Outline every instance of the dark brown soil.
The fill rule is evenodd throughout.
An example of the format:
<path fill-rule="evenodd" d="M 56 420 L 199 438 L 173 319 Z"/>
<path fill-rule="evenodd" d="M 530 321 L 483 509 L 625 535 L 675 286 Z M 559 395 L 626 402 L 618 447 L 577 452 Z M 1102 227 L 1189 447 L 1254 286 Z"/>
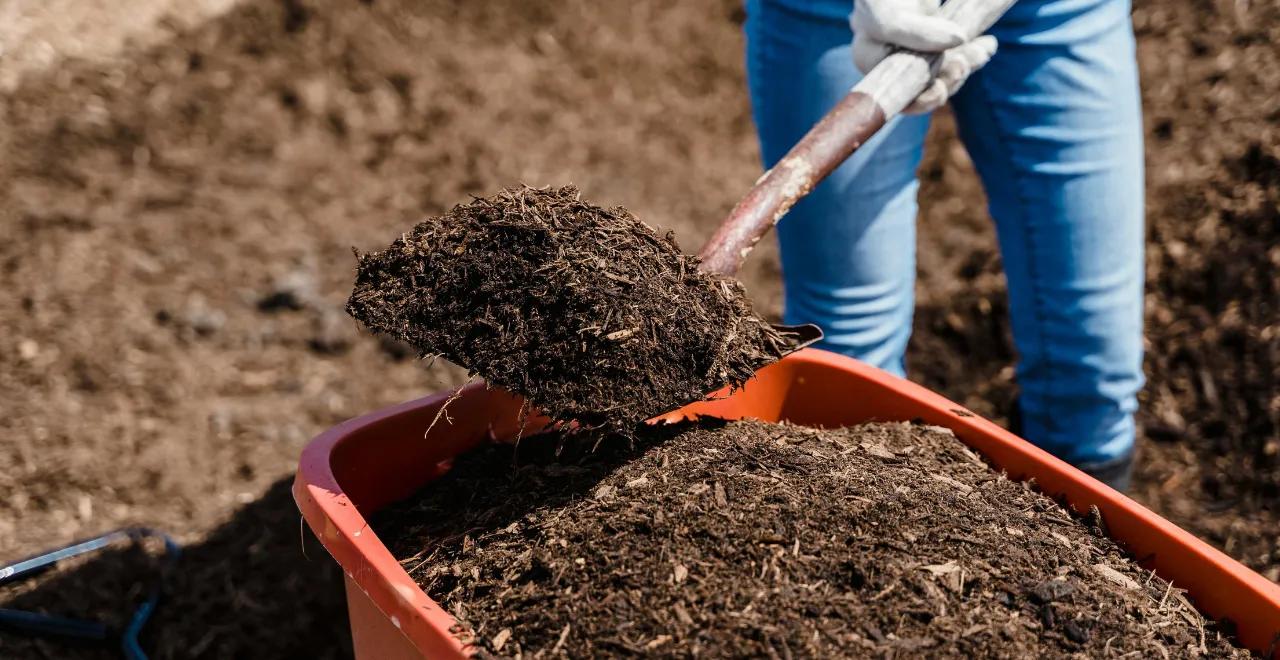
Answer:
<path fill-rule="evenodd" d="M 620 207 L 606 209 L 584 202 L 575 187 L 553 189 L 515 188 L 453 208 L 447 214 L 422 221 L 384 250 L 362 255 L 347 311 L 372 330 L 414 346 L 423 357 L 443 356 L 488 382 L 519 394 L 554 421 L 603 425 L 629 433 L 632 425 L 705 396 L 727 384 L 735 388 L 788 351 L 788 339 L 754 313 L 740 284 L 734 279 L 701 272 L 698 259 L 682 253 L 670 231 L 663 237 Z"/>
<path fill-rule="evenodd" d="M 526 439 L 516 448 L 488 445 L 459 459 L 452 472 L 411 499 L 376 516 L 371 524 L 417 581 L 464 624 L 484 651 L 509 657 L 578 657 L 657 654 L 670 657 L 825 657 L 905 654 L 954 657 L 1177 656 L 1246 656 L 1206 623 L 1179 592 L 1125 558 L 1110 540 L 1032 489 L 998 475 L 943 428 L 902 424 L 871 424 L 832 432 L 757 422 L 707 422 L 660 429 L 639 439 L 640 456 L 608 446 L 592 454 L 589 439 L 572 440 L 560 458 L 553 456 L 565 439 L 547 435 Z"/>
<path fill-rule="evenodd" d="M 107 58 L 78 60 L 52 40 L 7 38 L 25 21 L 0 21 L 0 283 L 0 531 L 0 561 L 132 523 L 161 527 L 189 546 L 189 579 L 219 585 L 217 625 L 161 608 L 165 646 L 151 648 L 157 657 L 245 657 L 255 643 L 279 656 L 341 655 L 345 641 L 341 578 L 310 544 L 312 562 L 300 560 L 297 514 L 286 488 L 304 441 L 345 418 L 461 384 L 466 375 L 441 359 L 428 367 L 403 345 L 362 334 L 343 312 L 354 272 L 350 249 L 378 250 L 405 228 L 466 198 L 517 184 L 576 183 L 589 200 L 620 205 L 696 247 L 761 173 L 742 70 L 741 2 L 453 0 L 239 0 L 203 14 L 186 10 L 200 0 L 135 0 L 131 7 L 171 1 L 171 14 L 122 12 L 116 0 L 6 0 L 6 6 L 65 14 L 86 49 L 105 41 L 104 23 L 128 22 L 141 37 Z M 1274 288 L 1276 207 L 1272 159 L 1280 156 L 1280 6 L 1273 2 L 1135 1 L 1148 153 L 1148 384 L 1140 417 L 1146 427 L 1134 497 L 1272 579 L 1280 578 L 1280 452 L 1277 448 L 1275 356 L 1280 345 Z M 912 378 L 998 420 L 1013 396 L 1003 279 L 980 189 L 945 112 L 937 115 L 922 171 L 917 322 L 909 359 Z M 757 310 L 775 316 L 781 303 L 776 252 L 767 240 L 754 252 L 742 277 Z M 75 657 L 62 645 L 15 653 L 15 638 L 0 632 L 0 657 Z M 48 63 L 11 82 L 8 67 L 25 55 Z"/>

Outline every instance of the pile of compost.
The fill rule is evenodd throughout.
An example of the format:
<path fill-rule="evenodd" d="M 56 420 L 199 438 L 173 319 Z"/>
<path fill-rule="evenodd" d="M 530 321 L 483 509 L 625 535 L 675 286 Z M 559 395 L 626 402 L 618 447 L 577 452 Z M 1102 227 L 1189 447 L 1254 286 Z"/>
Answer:
<path fill-rule="evenodd" d="M 522 395 L 554 421 L 575 421 L 623 430 L 637 422 L 700 398 L 724 385 L 739 386 L 761 367 L 779 359 L 791 342 L 754 313 L 738 281 L 699 270 L 697 258 L 682 253 L 671 234 L 661 236 L 622 208 L 604 209 L 582 201 L 576 188 L 538 189 L 523 187 L 472 201 L 419 224 L 385 250 L 359 256 L 358 276 L 346 310 L 372 330 L 410 343 L 424 356 L 442 356 L 493 384 Z"/>
<path fill-rule="evenodd" d="M 589 436 L 527 438 L 517 447 L 490 444 L 459 458 L 451 472 L 409 500 L 377 515 L 371 524 L 418 583 L 459 620 L 484 654 L 587 657 L 647 653 L 675 656 L 814 657 L 892 655 L 1035 657 L 1083 654 L 1088 657 L 1181 657 L 1198 654 L 1247 656 L 1192 607 L 1179 590 L 1131 562 L 1105 534 L 1098 516 L 1080 522 L 1034 489 L 997 474 L 943 428 L 896 423 L 827 431 L 757 422 L 703 422 L 648 431 L 637 439 L 639 455 L 619 443 L 604 443 L 593 453 Z"/>

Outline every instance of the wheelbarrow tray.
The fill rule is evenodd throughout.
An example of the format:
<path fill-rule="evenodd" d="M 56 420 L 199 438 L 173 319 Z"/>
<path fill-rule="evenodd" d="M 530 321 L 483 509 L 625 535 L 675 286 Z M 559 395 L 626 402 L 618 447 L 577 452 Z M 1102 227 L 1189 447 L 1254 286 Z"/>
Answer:
<path fill-rule="evenodd" d="M 751 418 L 829 428 L 874 421 L 918 420 L 951 429 L 961 441 L 1016 480 L 1035 479 L 1040 488 L 1082 514 L 1097 506 L 1109 534 L 1143 566 L 1188 592 L 1189 599 L 1209 618 L 1234 622 L 1241 645 L 1280 659 L 1280 651 L 1272 646 L 1280 633 L 1280 587 L 1125 496 L 983 418 L 925 388 L 849 358 L 816 349 L 806 349 L 760 371 L 744 388 L 726 398 L 693 404 L 665 417 L 672 420 L 687 417 Z M 302 454 L 292 493 L 307 523 L 344 571 L 354 648 L 358 658 L 463 658 L 468 656 L 466 636 L 454 618 L 423 592 L 371 529 L 365 517 L 408 496 L 449 470 L 452 458 L 486 441 L 513 439 L 520 430 L 521 400 L 477 383 L 463 389 L 424 439 L 424 432 L 454 392 L 446 392 L 395 406 L 341 423 L 312 440 Z"/>

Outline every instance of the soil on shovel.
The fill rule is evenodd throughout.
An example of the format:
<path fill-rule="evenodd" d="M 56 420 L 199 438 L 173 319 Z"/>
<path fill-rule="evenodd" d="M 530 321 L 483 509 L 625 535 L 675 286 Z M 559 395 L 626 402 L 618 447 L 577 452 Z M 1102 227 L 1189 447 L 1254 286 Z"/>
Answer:
<path fill-rule="evenodd" d="M 725 385 L 739 386 L 759 368 L 780 358 L 790 342 L 754 312 L 737 280 L 699 271 L 699 259 L 682 253 L 670 233 L 663 237 L 622 208 L 603 209 L 581 200 L 576 187 L 537 189 L 524 187 L 455 207 L 446 214 L 423 221 L 383 251 L 360 255 L 356 284 L 346 309 L 371 330 L 408 342 L 424 356 L 440 355 L 492 383 L 522 395 L 549 418 L 627 430 L 632 424 L 697 399 Z"/>
<path fill-rule="evenodd" d="M 966 657 L 1117 656 L 1145 657 L 1248 656 L 1195 610 L 1179 590 L 1131 562 L 1106 535 L 1097 516 L 1077 521 L 1050 499 L 994 472 L 943 428 L 906 424 L 875 424 L 830 431 L 755 422 L 701 422 L 645 431 L 634 449 L 606 441 L 593 453 L 588 435 L 527 437 L 518 447 L 491 444 L 459 458 L 451 472 L 409 500 L 374 517 L 373 526 L 417 582 L 461 622 L 483 655 L 525 657 L 651 654 L 674 656 L 820 657 L 919 654 Z"/>

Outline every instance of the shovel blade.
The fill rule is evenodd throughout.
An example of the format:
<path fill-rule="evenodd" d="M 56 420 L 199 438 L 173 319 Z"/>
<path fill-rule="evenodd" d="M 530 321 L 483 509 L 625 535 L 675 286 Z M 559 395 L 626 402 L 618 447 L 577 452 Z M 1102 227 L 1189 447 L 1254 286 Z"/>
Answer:
<path fill-rule="evenodd" d="M 817 326 L 813 324 L 788 325 L 772 324 L 773 328 L 789 340 L 790 345 L 785 354 L 790 354 L 809 346 L 821 340 L 824 336 L 822 330 Z"/>

